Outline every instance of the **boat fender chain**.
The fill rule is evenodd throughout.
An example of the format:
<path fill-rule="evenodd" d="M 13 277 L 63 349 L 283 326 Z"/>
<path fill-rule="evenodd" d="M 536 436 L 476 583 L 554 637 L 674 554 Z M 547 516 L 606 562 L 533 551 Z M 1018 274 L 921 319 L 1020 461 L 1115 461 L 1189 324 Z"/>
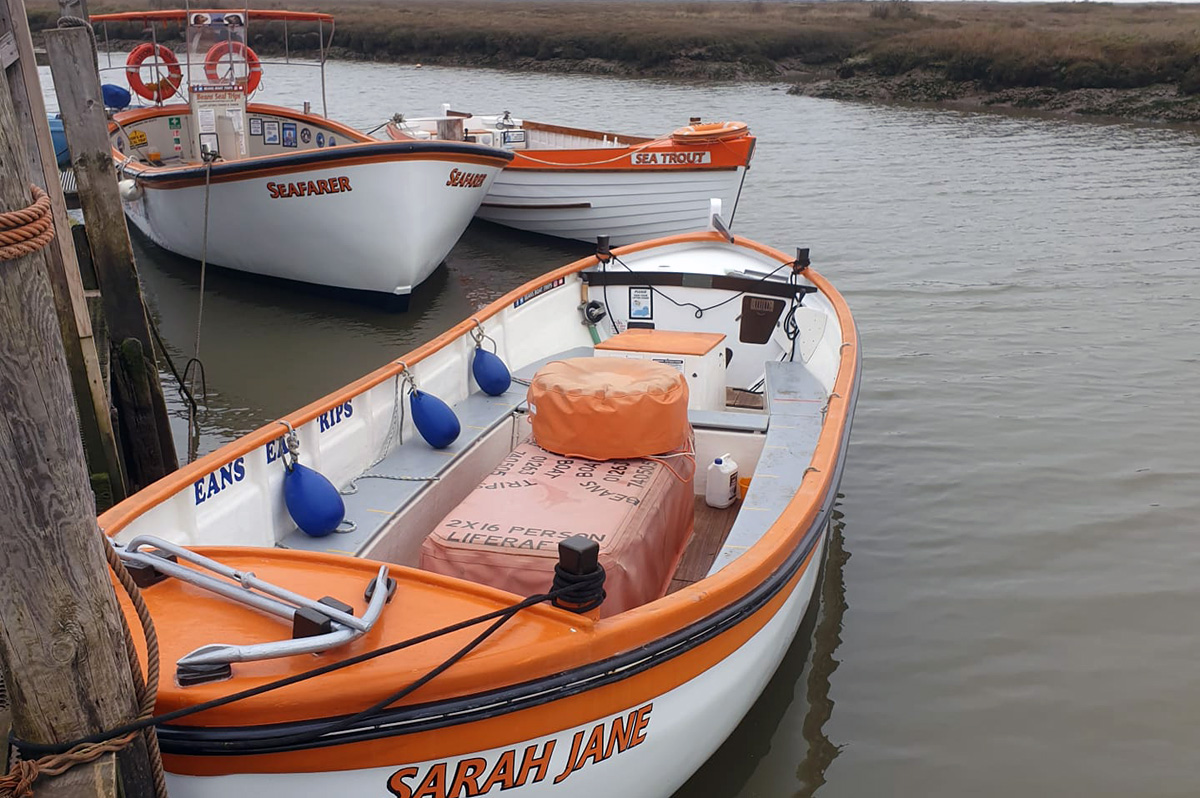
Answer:
<path fill-rule="evenodd" d="M 130 599 L 141 623 L 147 651 L 147 666 L 144 679 L 138 663 L 139 659 L 124 613 L 120 615 L 125 647 L 138 704 L 137 721 L 120 728 L 110 735 L 51 746 L 37 746 L 19 741 L 10 733 L 9 742 L 14 752 L 9 773 L 0 777 L 0 795 L 4 798 L 28 798 L 33 795 L 33 784 L 41 776 L 59 776 L 77 765 L 89 763 L 104 755 L 122 750 L 140 736 L 144 737 L 151 764 L 156 798 L 168 798 L 157 735 L 152 723 L 155 704 L 157 700 L 160 668 L 158 641 L 152 618 L 137 586 L 114 547 L 105 538 L 103 545 L 109 566 Z M 54 749 L 37 759 L 24 759 L 19 756 L 39 748 Z"/>
<path fill-rule="evenodd" d="M 18 259 L 36 253 L 45 247 L 55 236 L 55 232 L 49 196 L 38 185 L 30 184 L 33 203 L 22 209 L 0 213 L 0 262 Z"/>
<path fill-rule="evenodd" d="M 393 440 L 397 447 L 403 444 L 404 406 L 400 388 L 407 383 L 411 388 L 416 389 L 416 382 L 404 361 L 396 361 L 402 368 L 397 375 L 393 409 L 388 431 L 379 456 L 360 475 L 355 477 L 345 486 L 338 491 L 343 495 L 353 495 L 358 492 L 357 481 L 364 479 L 383 479 L 397 481 L 430 482 L 440 480 L 438 476 L 414 476 L 368 473 L 376 466 L 385 459 L 391 452 Z"/>

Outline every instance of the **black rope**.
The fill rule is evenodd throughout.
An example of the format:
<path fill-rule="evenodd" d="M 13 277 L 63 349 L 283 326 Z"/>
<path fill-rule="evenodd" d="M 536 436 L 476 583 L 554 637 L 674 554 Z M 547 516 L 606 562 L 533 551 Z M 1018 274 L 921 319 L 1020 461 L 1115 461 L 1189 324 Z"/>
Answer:
<path fill-rule="evenodd" d="M 720 307 L 741 297 L 747 293 L 748 289 L 739 292 L 725 299 L 710 306 L 703 307 L 691 302 L 681 302 L 674 299 L 656 287 L 649 286 L 651 291 L 667 300 L 677 307 L 690 307 L 695 309 L 695 318 L 699 319 L 703 317 L 704 313 Z M 783 262 L 769 273 L 759 278 L 759 282 L 765 281 L 787 266 L 792 266 L 794 262 Z M 631 273 L 636 272 L 626 264 L 616 255 L 611 258 Z"/>
<path fill-rule="evenodd" d="M 602 565 L 597 564 L 595 571 L 581 575 L 570 573 L 559 564 L 555 563 L 553 589 L 559 594 L 552 600 L 553 606 L 579 613 L 584 613 L 595 609 L 601 605 L 607 594 L 603 587 L 605 580 L 605 571 Z"/>
<path fill-rule="evenodd" d="M 186 364 L 184 374 L 181 376 L 162 338 L 153 314 L 143 305 L 146 317 L 148 321 L 150 330 L 157 345 L 158 350 L 164 357 L 171 372 L 177 383 L 180 395 L 188 404 L 194 412 L 197 408 L 197 403 L 191 392 L 187 389 L 185 380 L 192 365 L 191 360 Z M 207 402 L 207 395 L 206 380 L 204 374 L 203 364 L 197 360 L 201 382 L 201 386 Z"/>
<path fill-rule="evenodd" d="M 499 620 L 449 658 L 412 683 L 383 701 L 355 715 L 299 736 L 304 740 L 316 738 L 342 727 L 363 720 L 412 692 L 447 669 L 480 644 L 519 611 L 559 596 L 561 591 L 556 588 L 546 593 L 533 595 L 515 604 L 352 657 L 233 694 L 133 722 L 71 741 L 52 744 L 40 744 L 18 739 L 11 731 L 8 742 L 19 751 L 23 758 L 35 758 L 49 754 L 60 754 L 82 743 L 97 743 L 132 732 L 167 723 L 191 715 L 224 706 L 311 679 L 425 642 L 491 620 Z M 254 741 L 253 745 L 265 747 L 279 744 L 279 739 Z"/>

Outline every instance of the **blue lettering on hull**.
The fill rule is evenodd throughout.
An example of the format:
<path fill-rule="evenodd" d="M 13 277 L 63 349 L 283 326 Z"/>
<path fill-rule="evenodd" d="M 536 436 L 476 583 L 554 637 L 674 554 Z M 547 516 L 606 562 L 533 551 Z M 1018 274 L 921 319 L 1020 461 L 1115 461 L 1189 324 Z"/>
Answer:
<path fill-rule="evenodd" d="M 219 493 L 223 490 L 245 480 L 245 457 L 240 457 L 222 466 L 217 470 L 196 481 L 193 486 L 195 505 L 198 505 Z"/>

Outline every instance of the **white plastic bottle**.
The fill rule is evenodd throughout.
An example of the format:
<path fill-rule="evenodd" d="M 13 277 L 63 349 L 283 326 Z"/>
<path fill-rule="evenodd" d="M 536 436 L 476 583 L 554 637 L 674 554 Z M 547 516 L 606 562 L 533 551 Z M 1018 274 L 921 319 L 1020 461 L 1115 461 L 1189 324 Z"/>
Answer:
<path fill-rule="evenodd" d="M 716 459 L 707 467 L 706 484 L 706 503 L 710 506 L 716 508 L 727 508 L 733 503 L 737 495 L 738 469 L 737 464 L 727 452 Z"/>

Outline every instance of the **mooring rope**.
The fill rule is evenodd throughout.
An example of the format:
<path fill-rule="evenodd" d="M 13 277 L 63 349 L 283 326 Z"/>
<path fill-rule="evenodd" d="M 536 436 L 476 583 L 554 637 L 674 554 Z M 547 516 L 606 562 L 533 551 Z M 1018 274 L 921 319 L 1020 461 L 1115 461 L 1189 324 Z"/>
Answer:
<path fill-rule="evenodd" d="M 44 248 L 55 236 L 49 196 L 37 185 L 31 184 L 33 203 L 26 208 L 0 213 L 0 261 L 14 260 L 34 254 Z"/>
<path fill-rule="evenodd" d="M 139 736 L 144 736 L 152 770 L 157 798 L 168 798 L 155 726 L 151 725 L 131 730 L 111 739 L 81 743 L 64 752 L 46 755 L 34 760 L 17 759 L 15 754 L 8 773 L 0 777 L 0 798 L 30 798 L 33 794 L 33 784 L 40 776 L 58 776 L 77 765 L 91 762 L 108 753 L 115 753 L 123 749 Z M 138 704 L 137 721 L 152 718 L 157 698 L 160 670 L 158 641 L 152 618 L 139 590 L 114 547 L 105 538 L 102 543 L 110 567 L 130 599 L 140 621 L 147 647 L 147 667 L 145 677 L 141 673 L 131 632 L 122 611 L 121 620 L 125 645 Z"/>
<path fill-rule="evenodd" d="M 196 329 L 193 356 L 185 367 L 185 375 L 190 377 L 187 390 L 190 395 L 194 396 L 195 380 L 197 369 L 203 376 L 203 365 L 200 359 L 200 351 L 204 306 L 209 225 L 209 213 L 210 185 L 212 159 L 205 159 L 205 182 L 202 235 L 202 251 Z M 189 463 L 197 458 L 199 443 L 199 434 L 197 404 L 193 401 L 189 404 L 188 427 L 188 451 Z"/>

